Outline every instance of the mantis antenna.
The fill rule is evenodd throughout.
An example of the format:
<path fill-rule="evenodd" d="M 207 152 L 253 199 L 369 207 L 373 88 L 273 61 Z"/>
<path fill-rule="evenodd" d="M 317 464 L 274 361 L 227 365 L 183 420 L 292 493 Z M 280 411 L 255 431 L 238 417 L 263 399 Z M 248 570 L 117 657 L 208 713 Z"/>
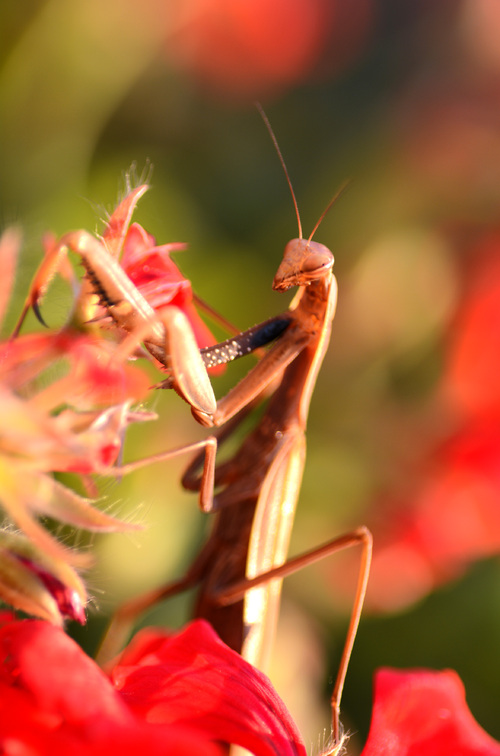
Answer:
<path fill-rule="evenodd" d="M 299 238 L 303 239 L 302 230 L 302 226 L 297 201 L 285 162 L 283 157 L 276 137 L 267 116 L 260 103 L 256 102 L 256 107 L 259 112 L 270 135 L 282 166 L 292 197 L 298 224 Z"/>
<path fill-rule="evenodd" d="M 255 105 L 264 122 L 272 140 L 284 172 L 291 194 L 298 224 L 299 238 L 303 239 L 302 231 L 302 227 L 298 205 L 289 174 L 282 154 L 278 142 L 268 118 L 260 103 L 256 102 Z M 347 179 L 341 186 L 328 203 L 326 207 L 321 214 L 312 231 L 308 238 L 308 242 L 312 241 L 313 237 L 321 223 L 331 208 L 344 192 L 350 183 L 351 179 Z"/>

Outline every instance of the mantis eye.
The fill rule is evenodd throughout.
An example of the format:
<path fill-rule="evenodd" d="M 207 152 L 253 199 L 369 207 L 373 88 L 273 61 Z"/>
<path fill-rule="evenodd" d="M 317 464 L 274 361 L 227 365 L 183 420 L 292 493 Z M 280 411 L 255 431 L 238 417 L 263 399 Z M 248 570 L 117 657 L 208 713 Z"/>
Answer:
<path fill-rule="evenodd" d="M 300 262 L 300 271 L 305 283 L 320 278 L 331 270 L 334 260 L 332 253 L 326 246 L 318 242 L 309 241 L 303 251 L 303 256 Z"/>
<path fill-rule="evenodd" d="M 305 257 L 301 267 L 303 274 L 319 274 L 330 269 L 333 264 L 333 256 L 327 249 L 326 252 L 318 252 L 314 251 Z"/>

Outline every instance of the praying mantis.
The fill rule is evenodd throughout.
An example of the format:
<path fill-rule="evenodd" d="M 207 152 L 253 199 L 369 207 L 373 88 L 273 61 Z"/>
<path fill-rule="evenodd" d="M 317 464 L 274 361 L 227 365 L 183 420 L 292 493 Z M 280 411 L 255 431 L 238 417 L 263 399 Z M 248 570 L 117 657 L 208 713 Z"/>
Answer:
<path fill-rule="evenodd" d="M 334 200 L 330 202 L 307 240 L 303 238 L 297 203 L 279 147 L 267 120 L 263 115 L 283 166 L 292 196 L 299 226 L 299 237 L 289 242 L 273 282 L 273 289 L 282 292 L 297 286 L 298 291 L 286 312 L 223 343 L 203 349 L 203 358 L 208 365 L 226 361 L 275 339 L 275 343 L 255 367 L 209 411 L 192 404 L 192 414 L 202 426 L 220 429 L 206 439 L 206 448 L 190 465 L 181 480 L 185 488 L 199 492 L 202 511 L 216 513 L 211 535 L 185 576 L 178 581 L 129 602 L 118 610 L 110 627 L 102 653 L 102 659 L 121 642 L 124 630 L 136 616 L 156 602 L 198 584 L 198 595 L 193 615 L 208 620 L 227 644 L 257 666 L 265 668 L 277 620 L 282 579 L 302 567 L 344 548 L 359 544 L 362 548 L 360 572 L 346 641 L 332 697 L 333 746 L 327 753 L 337 753 L 341 743 L 339 715 L 341 694 L 365 595 L 371 559 L 372 537 L 365 527 L 335 539 L 312 551 L 286 561 L 288 546 L 305 460 L 305 432 L 312 393 L 329 341 L 337 300 L 337 286 L 333 271 L 333 255 L 327 247 L 311 239 Z M 233 456 L 223 463 L 215 465 L 215 451 L 247 414 L 270 395 L 270 400 L 260 419 Z M 203 474 L 197 474 L 204 454 Z"/>
<path fill-rule="evenodd" d="M 335 539 L 314 550 L 285 561 L 305 460 L 305 430 L 313 389 L 329 343 L 337 299 L 337 286 L 333 271 L 333 255 L 327 247 L 312 240 L 315 232 L 334 200 L 330 202 L 308 239 L 304 239 L 296 199 L 281 153 L 267 119 L 264 115 L 290 188 L 298 222 L 299 237 L 289 242 L 273 282 L 273 289 L 282 293 L 293 287 L 299 288 L 287 311 L 223 342 L 200 350 L 188 320 L 178 307 L 168 305 L 156 311 L 116 260 L 134 207 L 146 188 L 144 184 L 131 191 L 113 215 L 101 240 L 81 230 L 64 235 L 48 252 L 33 285 L 16 332 L 29 305 L 36 311 L 48 279 L 68 249 L 80 256 L 93 292 L 117 330 L 126 334 L 121 350 L 132 353 L 140 342 L 170 374 L 161 385 L 173 388 L 190 404 L 193 416 L 202 426 L 219 429 L 203 441 L 159 455 L 157 461 L 194 449 L 202 449 L 182 478 L 184 487 L 199 492 L 201 510 L 215 513 L 215 521 L 209 539 L 183 579 L 125 604 L 116 614 L 101 652 L 101 659 L 116 650 L 134 617 L 157 601 L 197 584 L 199 588 L 194 614 L 209 620 L 224 641 L 255 665 L 265 668 L 277 619 L 282 578 L 338 550 L 358 544 L 362 547 L 360 572 L 349 629 L 332 697 L 333 754 L 340 743 L 339 707 L 343 685 L 366 590 L 371 556 L 371 535 L 364 527 Z M 276 342 L 251 371 L 224 397 L 216 402 L 206 369 L 234 359 L 272 342 Z M 248 413 L 270 396 L 265 412 L 231 459 L 217 465 L 215 461 L 217 446 L 223 443 Z M 82 296 L 86 307 L 89 291 Z"/>

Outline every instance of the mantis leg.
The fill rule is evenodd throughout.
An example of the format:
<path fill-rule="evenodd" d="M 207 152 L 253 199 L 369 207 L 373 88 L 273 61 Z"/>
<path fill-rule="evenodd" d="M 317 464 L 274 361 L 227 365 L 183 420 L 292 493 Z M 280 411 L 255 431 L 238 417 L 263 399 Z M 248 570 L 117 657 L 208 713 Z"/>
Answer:
<path fill-rule="evenodd" d="M 206 565 L 212 557 L 211 549 L 203 549 L 193 564 L 182 578 L 159 588 L 149 591 L 125 603 L 117 609 L 113 616 L 104 636 L 96 657 L 96 661 L 100 666 L 104 666 L 114 658 L 125 646 L 136 618 L 158 603 L 181 593 L 195 586 L 200 580 Z M 211 546 L 209 541 L 206 546 Z"/>
<path fill-rule="evenodd" d="M 321 756 L 333 756 L 337 751 L 340 738 L 340 704 L 347 670 L 361 616 L 370 571 L 373 539 L 371 533 L 365 526 L 356 530 L 336 538 L 315 549 L 288 560 L 284 564 L 269 570 L 253 578 L 245 578 L 229 587 L 226 587 L 215 594 L 213 598 L 223 607 L 242 600 L 248 591 L 276 579 L 281 579 L 333 554 L 356 545 L 361 545 L 362 553 L 358 580 L 347 634 L 336 679 L 331 698 L 333 744 L 332 748 Z"/>
<path fill-rule="evenodd" d="M 207 427 L 219 426 L 225 423 L 247 405 L 260 396 L 276 380 L 280 378 L 284 370 L 300 353 L 310 341 L 310 335 L 298 333 L 289 325 L 284 333 L 259 362 L 245 377 L 218 402 L 216 411 L 212 414 L 202 413 L 193 408 L 192 412 L 196 420 L 201 424 Z"/>
<path fill-rule="evenodd" d="M 181 396 L 199 412 L 211 414 L 216 410 L 216 401 L 207 371 L 188 319 L 179 308 L 169 305 L 157 313 L 133 283 L 119 263 L 99 240 L 87 232 L 82 230 L 66 234 L 50 250 L 36 275 L 13 336 L 17 335 L 30 306 L 40 319 L 39 303 L 53 275 L 61 267 L 66 251 L 70 250 L 79 255 L 85 268 L 92 290 L 118 328 L 130 334 L 129 352 L 134 351 L 142 340 L 150 353 L 163 365 L 173 371 L 173 385 Z M 89 315 L 88 295 L 80 305 L 85 317 Z M 127 354 L 125 349 L 120 354 Z"/>
<path fill-rule="evenodd" d="M 111 256 L 100 242 L 88 233 L 82 231 L 65 235 L 60 242 L 80 255 L 94 289 L 116 324 L 139 340 L 143 340 L 147 349 L 164 365 L 172 369 L 175 386 L 180 394 L 190 405 L 203 412 L 214 412 L 216 405 L 215 396 L 195 338 L 187 317 L 178 307 L 168 306 L 157 312 L 151 306 L 132 282 L 118 262 Z"/>
<path fill-rule="evenodd" d="M 115 612 L 104 638 L 98 655 L 99 663 L 103 664 L 110 660 L 124 646 L 135 618 L 160 601 L 184 591 L 193 586 L 199 581 L 205 566 L 212 556 L 211 544 L 207 542 L 207 546 L 200 554 L 183 578 L 166 586 L 155 589 L 125 603 Z M 204 455 L 204 468 L 201 476 L 200 495 L 200 508 L 209 512 L 213 495 L 215 460 L 217 445 L 215 437 L 210 437 L 205 440 L 181 447 L 128 464 L 115 469 L 113 473 L 117 475 L 127 474 L 152 463 L 165 460 L 187 452 L 196 451 L 201 448 Z"/>
<path fill-rule="evenodd" d="M 117 477 L 131 473 L 143 467 L 188 453 L 201 450 L 200 454 L 197 459 L 203 459 L 203 469 L 198 484 L 200 509 L 204 511 L 211 511 L 213 495 L 215 462 L 217 447 L 217 440 L 214 436 L 210 436 L 205 439 L 138 460 L 103 472 L 106 475 L 113 475 Z"/>

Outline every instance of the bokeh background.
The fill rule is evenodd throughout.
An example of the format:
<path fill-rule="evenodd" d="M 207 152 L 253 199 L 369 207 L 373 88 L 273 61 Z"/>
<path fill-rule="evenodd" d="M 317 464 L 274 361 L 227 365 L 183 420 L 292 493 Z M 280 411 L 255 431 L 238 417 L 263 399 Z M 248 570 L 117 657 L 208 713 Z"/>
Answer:
<path fill-rule="evenodd" d="M 496 556 L 500 543 L 500 395 L 499 383 L 500 289 L 500 7 L 495 0 L 349 0 L 141 0 L 48 0 L 1 4 L 0 14 L 0 223 L 22 225 L 25 244 L 8 326 L 13 323 L 41 252 L 40 236 L 47 228 L 58 234 L 75 227 L 94 231 L 116 201 L 125 171 L 133 165 L 138 176 L 151 174 L 152 187 L 135 216 L 159 242 L 185 241 L 190 249 L 175 258 L 197 292 L 242 329 L 286 308 L 289 299 L 270 290 L 285 242 L 298 233 L 292 205 L 278 158 L 253 103 L 261 101 L 276 133 L 294 185 L 306 234 L 344 179 L 352 179 L 349 188 L 325 219 L 315 237 L 334 250 L 340 295 L 332 342 L 313 397 L 308 432 L 308 457 L 291 551 L 300 552 L 363 523 L 373 528 L 376 547 L 369 596 L 346 685 L 342 719 L 353 735 L 351 753 L 362 744 L 369 725 L 372 673 L 379 666 L 455 668 L 462 677 L 473 714 L 490 733 L 500 739 L 500 567 Z M 89 578 L 94 604 L 89 625 L 76 633 L 80 642 L 91 651 L 114 603 L 183 573 L 210 526 L 178 482 L 183 463 L 177 460 L 102 487 L 104 501 L 147 527 L 133 538 L 117 535 L 93 542 L 98 562 Z M 358 556 L 335 557 L 286 581 L 281 631 L 272 675 L 314 752 L 328 723 L 327 692 L 340 655 Z M 129 460 L 192 440 L 201 434 L 179 397 L 156 393 L 151 404 L 162 419 L 130 433 L 125 452 Z M 189 614 L 189 595 L 151 612 L 147 621 L 178 627 Z M 54 287 L 43 310 L 51 326 L 63 322 L 68 309 L 63 290 Z M 235 365 L 214 382 L 220 396 L 249 365 Z"/>

